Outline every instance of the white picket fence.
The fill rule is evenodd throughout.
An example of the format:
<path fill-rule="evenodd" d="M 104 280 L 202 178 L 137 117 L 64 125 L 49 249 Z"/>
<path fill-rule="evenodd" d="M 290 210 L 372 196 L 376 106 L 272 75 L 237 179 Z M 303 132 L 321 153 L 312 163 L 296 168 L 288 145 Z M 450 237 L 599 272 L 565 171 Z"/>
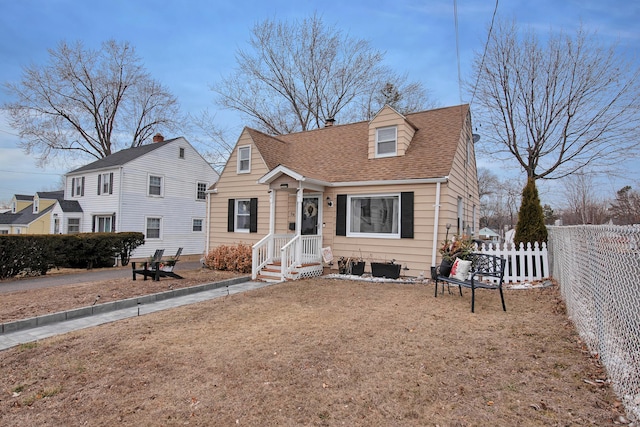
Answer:
<path fill-rule="evenodd" d="M 498 256 L 507 260 L 506 264 L 504 278 L 504 283 L 520 283 L 538 281 L 550 277 L 547 243 L 536 243 L 532 244 L 527 242 L 526 247 L 522 242 L 518 245 L 508 243 L 498 244 L 484 243 L 476 249 L 479 252 Z"/>

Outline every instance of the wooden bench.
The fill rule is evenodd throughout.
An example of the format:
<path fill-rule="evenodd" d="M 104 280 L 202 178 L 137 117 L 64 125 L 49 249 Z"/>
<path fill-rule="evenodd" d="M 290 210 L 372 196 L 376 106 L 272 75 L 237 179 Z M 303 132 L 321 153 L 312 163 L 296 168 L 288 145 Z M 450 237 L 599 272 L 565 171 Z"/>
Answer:
<path fill-rule="evenodd" d="M 505 312 L 506 309 L 502 287 L 506 260 L 498 256 L 481 253 L 471 253 L 469 259 L 471 262 L 471 268 L 467 280 L 461 280 L 452 277 L 440 275 L 437 271 L 434 278 L 435 282 L 435 297 L 437 297 L 438 291 L 438 282 L 442 283 L 442 293 L 444 293 L 444 283 L 459 286 L 460 295 L 462 296 L 462 287 L 470 288 L 472 292 L 471 307 L 471 312 L 474 313 L 475 293 L 475 289 L 482 289 L 499 290 L 503 309 Z"/>
<path fill-rule="evenodd" d="M 173 272 L 173 270 L 181 254 L 183 248 L 179 248 L 176 254 L 172 259 L 163 261 L 162 257 L 164 250 L 162 249 L 156 250 L 156 251 L 151 262 L 144 262 L 142 269 L 136 269 L 136 263 L 132 261 L 132 266 L 133 280 L 136 281 L 136 275 L 139 274 L 143 275 L 144 279 L 142 280 L 147 280 L 147 277 L 151 277 L 155 281 L 159 281 L 161 277 L 171 277 L 179 279 L 183 279 L 183 277 Z"/>

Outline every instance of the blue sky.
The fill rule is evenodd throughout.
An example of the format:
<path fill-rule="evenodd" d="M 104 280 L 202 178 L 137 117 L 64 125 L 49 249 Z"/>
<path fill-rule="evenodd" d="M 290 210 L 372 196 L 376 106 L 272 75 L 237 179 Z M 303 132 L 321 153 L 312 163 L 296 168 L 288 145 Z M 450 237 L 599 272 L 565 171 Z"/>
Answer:
<path fill-rule="evenodd" d="M 482 51 L 496 2 L 489 0 L 406 0 L 341 1 L 281 0 L 239 0 L 224 2 L 205 0 L 111 0 L 103 2 L 80 0 L 0 0 L 0 83 L 18 82 L 24 65 L 45 63 L 48 58 L 47 48 L 55 48 L 59 41 L 74 42 L 80 40 L 89 47 L 96 48 L 105 40 L 129 41 L 135 48 L 148 72 L 170 90 L 178 99 L 184 112 L 197 113 L 207 108 L 215 113 L 220 126 L 231 129 L 235 140 L 244 124 L 236 114 L 216 110 L 209 87 L 234 67 L 236 50 L 245 46 L 254 24 L 268 18 L 279 20 L 301 19 L 317 12 L 328 25 L 333 25 L 353 37 L 369 40 L 373 47 L 386 52 L 385 63 L 399 73 L 408 73 L 410 81 L 421 81 L 441 106 L 467 103 L 471 99 L 459 89 L 458 68 L 463 79 L 470 76 L 474 52 Z M 597 31 L 606 43 L 618 40 L 626 54 L 640 56 L 640 4 L 626 0 L 599 1 L 595 0 L 503 1 L 498 6 L 498 15 L 515 19 L 523 26 L 530 26 L 545 34 L 551 29 L 572 32 L 581 22 L 590 30 Z M 51 165 L 43 169 L 35 167 L 35 161 L 17 147 L 17 131 L 8 125 L 6 117 L 0 112 L 0 202 L 9 200 L 15 194 L 29 194 L 55 188 L 60 181 L 60 175 L 71 169 L 70 165 Z M 558 198 L 552 187 L 541 187 L 542 200 Z M 6 92 L 0 88 L 0 104 L 9 99 Z M 605 184 L 605 191 L 616 189 L 619 183 Z M 479 165 L 491 165 L 491 159 L 479 159 Z M 456 9 L 459 49 L 456 45 Z M 638 166 L 632 166 L 634 175 L 639 175 Z"/>

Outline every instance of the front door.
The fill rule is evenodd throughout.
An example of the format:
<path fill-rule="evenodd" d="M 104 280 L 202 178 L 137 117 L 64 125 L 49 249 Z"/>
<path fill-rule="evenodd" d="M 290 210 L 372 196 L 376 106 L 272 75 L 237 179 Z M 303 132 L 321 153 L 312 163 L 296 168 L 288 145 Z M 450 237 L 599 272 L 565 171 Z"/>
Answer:
<path fill-rule="evenodd" d="M 301 235 L 318 235 L 319 213 L 319 208 L 320 196 L 306 196 L 303 198 L 301 218 Z"/>

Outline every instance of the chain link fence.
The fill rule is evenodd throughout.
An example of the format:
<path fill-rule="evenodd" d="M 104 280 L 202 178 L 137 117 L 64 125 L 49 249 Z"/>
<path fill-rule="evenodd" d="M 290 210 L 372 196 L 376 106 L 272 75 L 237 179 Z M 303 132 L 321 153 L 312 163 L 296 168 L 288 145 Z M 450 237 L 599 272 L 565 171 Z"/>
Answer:
<path fill-rule="evenodd" d="M 640 421 L 640 226 L 586 226 L 549 227 L 549 252 L 552 276 L 557 280 L 570 317 L 591 352 L 597 353 L 606 369 L 614 390 L 625 406 L 628 415 Z"/>

